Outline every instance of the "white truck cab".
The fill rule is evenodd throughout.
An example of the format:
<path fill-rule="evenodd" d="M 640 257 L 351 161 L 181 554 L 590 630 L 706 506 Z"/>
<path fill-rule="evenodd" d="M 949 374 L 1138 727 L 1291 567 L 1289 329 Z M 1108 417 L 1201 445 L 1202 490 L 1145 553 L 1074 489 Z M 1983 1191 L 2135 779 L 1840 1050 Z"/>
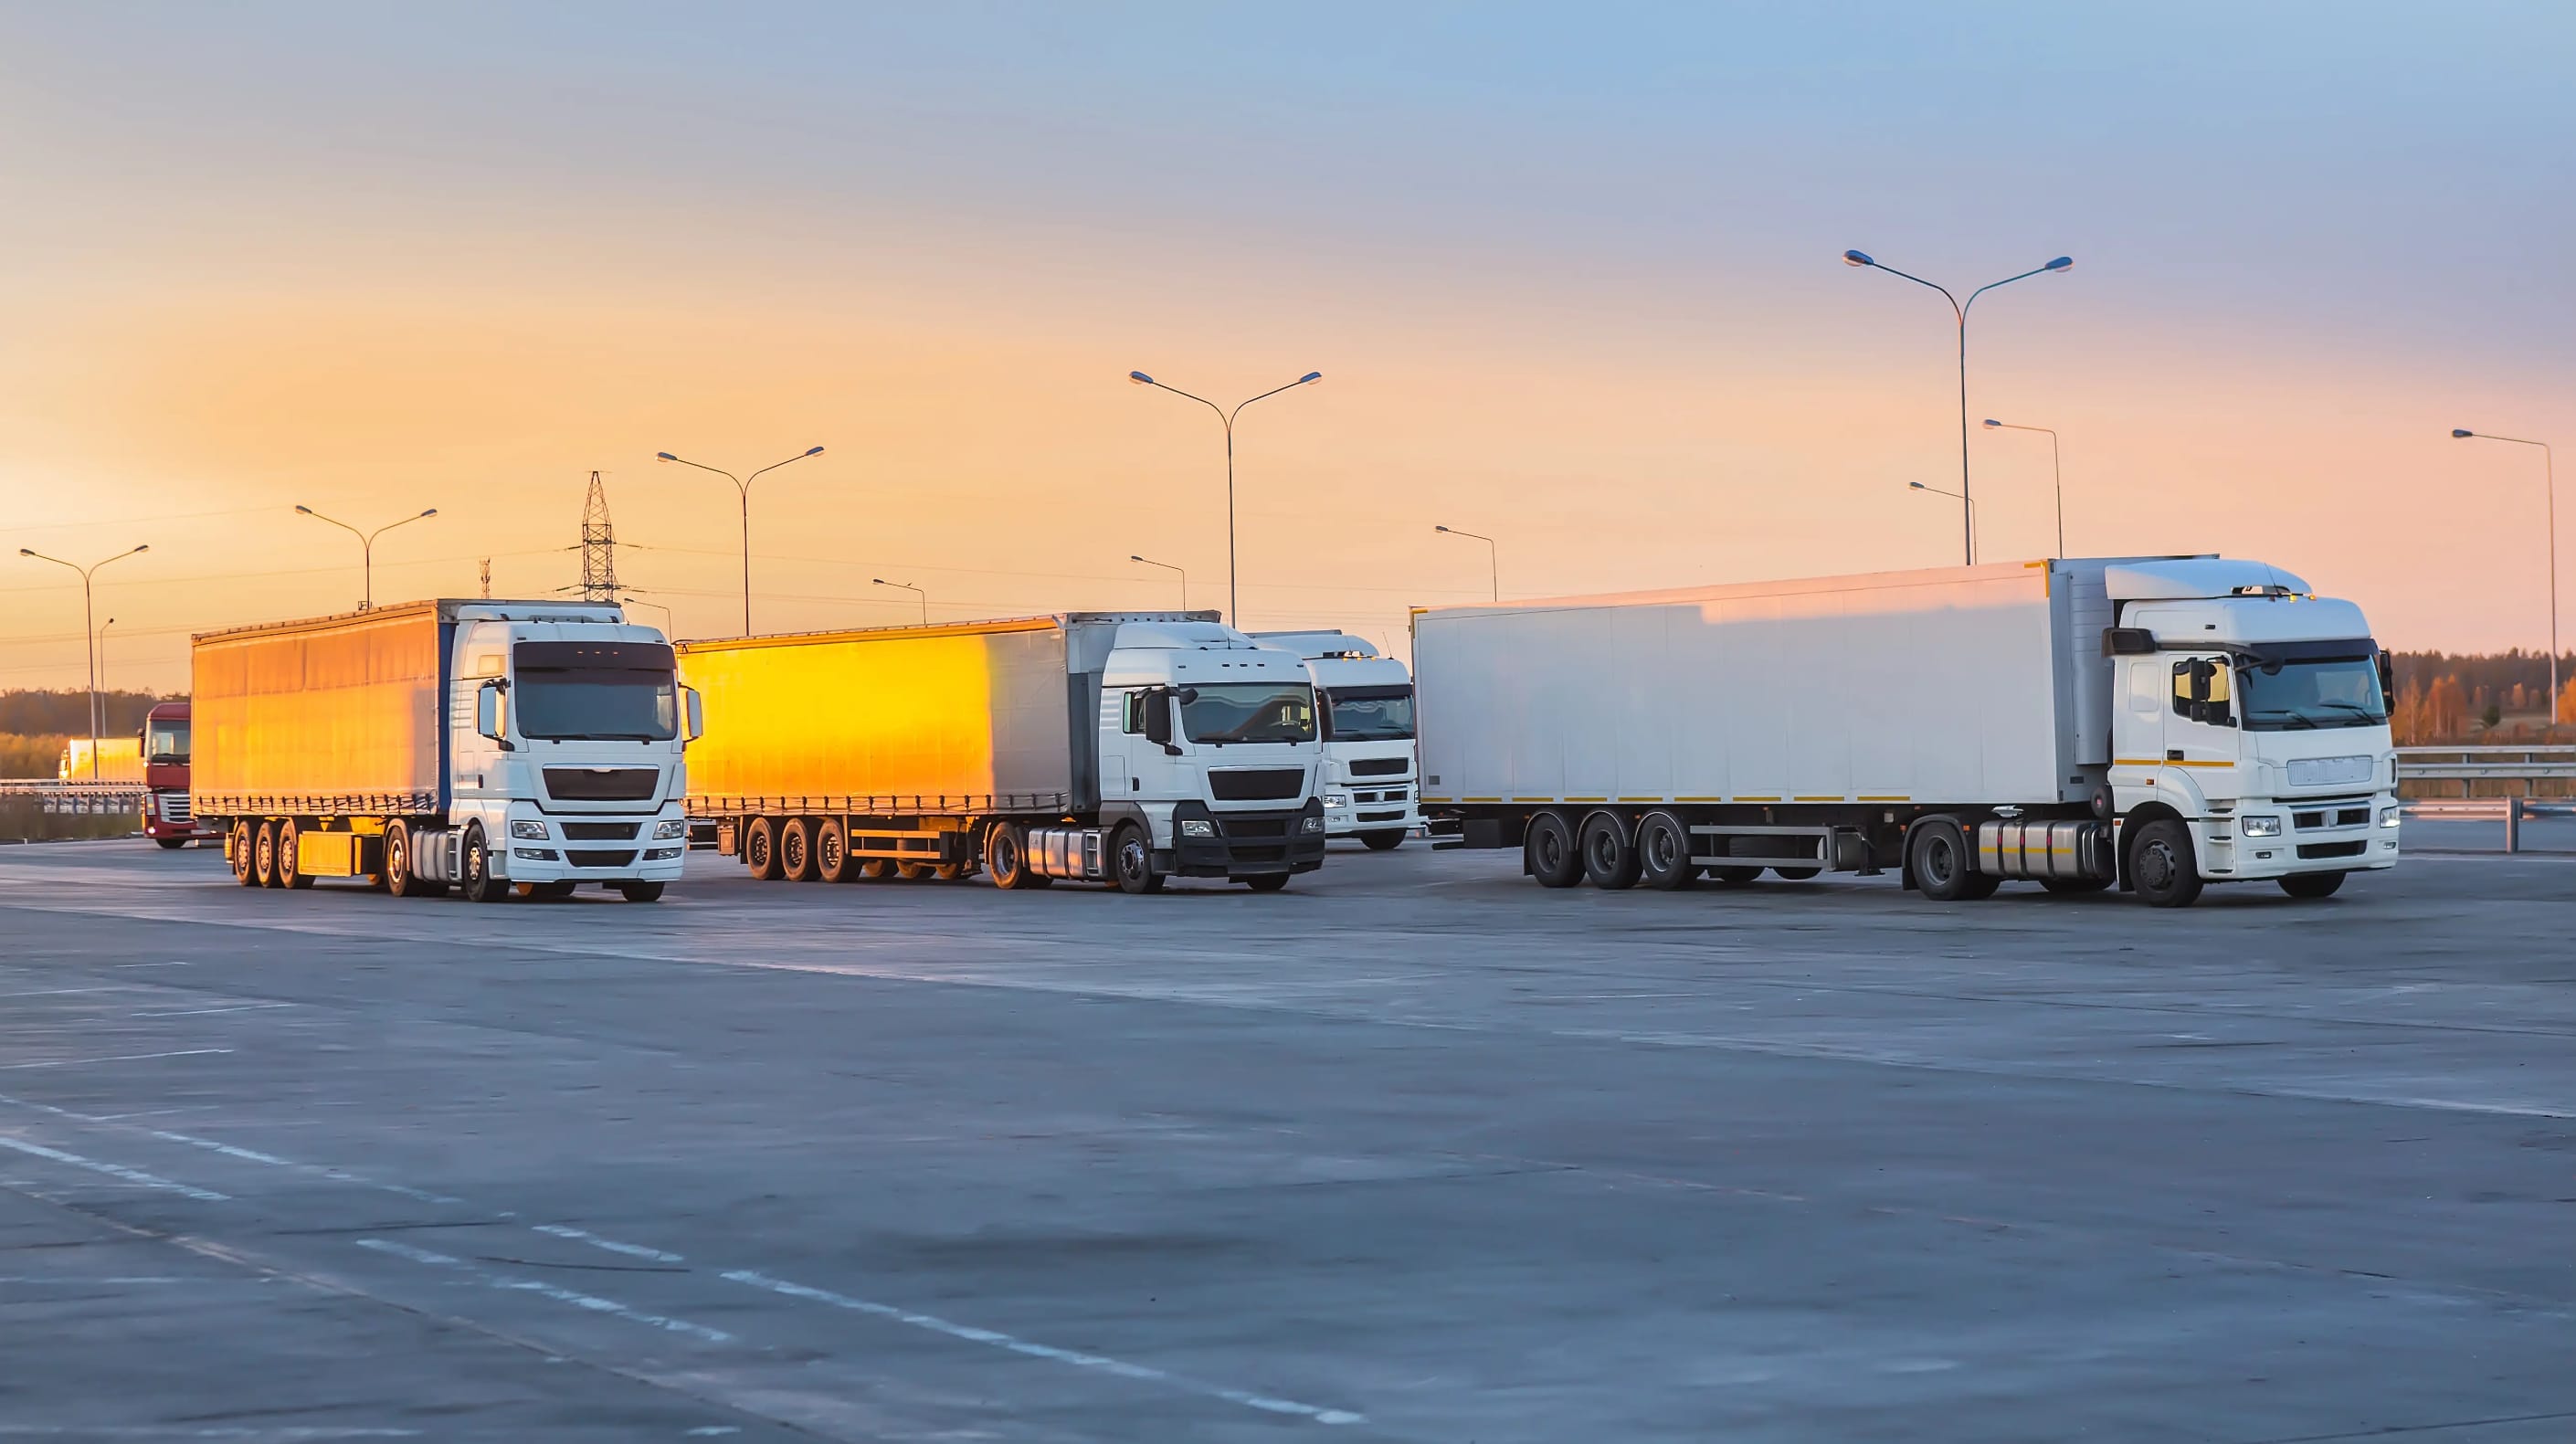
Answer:
<path fill-rule="evenodd" d="M 2355 603 L 2315 597 L 2304 580 L 2259 562 L 2203 557 L 2111 564 L 2104 581 L 2115 616 L 2105 641 L 2116 669 L 2109 788 L 2139 889 L 2153 895 L 2210 881 L 2274 879 L 2294 894 L 2331 892 L 2346 872 L 2392 867 L 2399 857 L 2399 818 L 2385 657 Z"/>
<path fill-rule="evenodd" d="M 1336 630 L 1252 633 L 1256 640 L 1300 655 L 1316 689 L 1322 719 L 1326 829 L 1330 837 L 1356 837 L 1375 851 L 1398 847 L 1419 824 L 1413 681 L 1403 662 L 1382 654 L 1365 639 Z"/>

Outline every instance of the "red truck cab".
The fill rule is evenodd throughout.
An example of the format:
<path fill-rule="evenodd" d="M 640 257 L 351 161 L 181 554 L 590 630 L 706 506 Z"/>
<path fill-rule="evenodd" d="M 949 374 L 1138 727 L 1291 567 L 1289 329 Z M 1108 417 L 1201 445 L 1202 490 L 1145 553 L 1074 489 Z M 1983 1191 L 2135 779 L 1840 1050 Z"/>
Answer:
<path fill-rule="evenodd" d="M 177 849 L 193 841 L 218 841 L 221 834 L 198 827 L 190 806 L 191 705 L 184 700 L 156 704 L 151 710 L 139 737 L 145 772 L 145 793 L 141 820 L 144 833 L 164 849 Z"/>

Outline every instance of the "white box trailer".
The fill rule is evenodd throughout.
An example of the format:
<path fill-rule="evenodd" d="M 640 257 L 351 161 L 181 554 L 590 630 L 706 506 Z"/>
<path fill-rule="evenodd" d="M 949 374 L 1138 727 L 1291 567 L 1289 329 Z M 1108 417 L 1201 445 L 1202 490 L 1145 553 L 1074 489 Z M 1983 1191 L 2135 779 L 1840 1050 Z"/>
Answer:
<path fill-rule="evenodd" d="M 1419 611 L 1414 632 L 1424 810 L 1448 845 L 1523 848 L 1525 869 L 1545 885 L 1684 886 L 1703 875 L 1727 882 L 1901 868 L 1906 885 L 1939 897 L 1984 895 L 2005 879 L 2039 880 L 2058 892 L 2135 884 L 2154 901 L 2189 901 L 2203 880 L 2276 877 L 2294 894 L 2330 893 L 2346 872 L 2395 861 L 2393 776 L 2382 655 L 2351 603 L 2319 600 L 2277 568 L 2212 558 L 2041 561 Z"/>

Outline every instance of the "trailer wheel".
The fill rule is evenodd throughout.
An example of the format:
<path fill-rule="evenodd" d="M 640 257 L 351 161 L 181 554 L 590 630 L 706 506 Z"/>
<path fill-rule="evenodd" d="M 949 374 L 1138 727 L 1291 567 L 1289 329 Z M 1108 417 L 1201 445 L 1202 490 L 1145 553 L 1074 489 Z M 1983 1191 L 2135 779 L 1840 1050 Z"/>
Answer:
<path fill-rule="evenodd" d="M 1029 866 L 1026 834 L 1018 823 L 997 822 L 988 830 L 984 850 L 987 873 L 994 887 L 1003 890 L 1026 890 L 1041 887 L 1051 880 L 1036 873 Z"/>
<path fill-rule="evenodd" d="M 1570 888 L 1582 879 L 1583 867 L 1581 855 L 1575 844 L 1572 827 L 1562 813 L 1547 811 L 1531 815 L 1526 829 L 1524 845 L 1524 870 L 1544 888 Z"/>
<path fill-rule="evenodd" d="M 314 878 L 301 872 L 298 845 L 299 828 L 291 818 L 278 823 L 276 862 L 277 886 L 290 889 L 311 888 Z"/>
<path fill-rule="evenodd" d="M 469 824 L 462 846 L 459 879 L 464 897 L 470 902 L 481 904 L 508 901 L 513 890 L 507 883 L 492 874 L 488 847 L 479 824 Z"/>
<path fill-rule="evenodd" d="M 776 828 L 772 818 L 762 816 L 753 818 L 743 834 L 742 853 L 750 875 L 755 880 L 766 882 L 775 880 L 780 876 Z"/>
<path fill-rule="evenodd" d="M 1651 888 L 1668 891 L 1689 888 L 1696 880 L 1701 869 L 1690 860 L 1691 844 L 1687 826 L 1670 812 L 1655 811 L 1640 819 L 1637 829 L 1636 851 L 1639 858 L 1642 881 Z"/>
<path fill-rule="evenodd" d="M 813 842 L 816 878 L 828 884 L 839 884 L 854 881 L 859 875 L 859 870 L 848 852 L 846 824 L 839 818 L 824 818 L 818 826 Z"/>
<path fill-rule="evenodd" d="M 1930 900 L 1941 902 L 1978 900 L 1992 896 L 1999 886 L 1999 878 L 1973 872 L 1964 832 L 1958 823 L 1947 818 L 1932 818 L 1915 823 L 1908 836 L 1909 865 L 1919 891 Z"/>
<path fill-rule="evenodd" d="M 277 841 L 277 823 L 265 820 L 257 825 L 254 843 L 254 871 L 258 885 L 264 888 L 274 888 L 281 885 L 276 871 Z"/>
<path fill-rule="evenodd" d="M 1150 843 L 1142 828 L 1131 822 L 1122 824 L 1113 835 L 1111 842 L 1111 864 L 1114 878 L 1121 891 L 1131 894 L 1148 894 L 1162 891 L 1165 879 L 1153 869 Z"/>
<path fill-rule="evenodd" d="M 894 864 L 883 858 L 861 859 L 856 865 L 857 876 L 863 881 L 880 882 L 895 876 Z"/>
<path fill-rule="evenodd" d="M 1803 881 L 1813 879 L 1821 873 L 1821 867 L 1775 867 L 1771 869 L 1778 878 L 1789 881 Z"/>
<path fill-rule="evenodd" d="M 795 817 L 786 821 L 779 831 L 776 843 L 779 874 L 787 881 L 801 883 L 813 880 L 815 876 L 812 836 L 813 824 L 807 817 Z"/>
<path fill-rule="evenodd" d="M 1399 829 L 1363 831 L 1357 836 L 1369 850 L 1386 851 L 1397 849 L 1405 841 L 1406 833 Z"/>
<path fill-rule="evenodd" d="M 616 885 L 623 899 L 630 903 L 648 904 L 658 902 L 665 892 L 665 883 L 657 880 L 624 882 Z"/>
<path fill-rule="evenodd" d="M 2168 908 L 2188 906 L 2198 899 L 2204 882 L 2197 871 L 2190 834 L 2183 822 L 2170 817 L 2154 819 L 2138 830 L 2131 843 L 2130 870 L 2138 895 L 2151 906 Z"/>
<path fill-rule="evenodd" d="M 254 838 L 252 825 L 246 820 L 236 820 L 231 827 L 228 850 L 228 861 L 238 885 L 245 887 L 258 886 L 254 865 Z"/>
<path fill-rule="evenodd" d="M 932 864 L 913 862 L 896 862 L 894 866 L 894 874 L 897 879 L 908 882 L 921 880 L 929 876 L 932 870 Z"/>
<path fill-rule="evenodd" d="M 1641 874 L 1641 860 L 1635 843 L 1625 823 L 1613 814 L 1604 812 L 1591 814 L 1583 823 L 1581 835 L 1582 867 L 1587 879 L 1594 887 L 1609 890 L 1621 890 L 1633 886 Z"/>
<path fill-rule="evenodd" d="M 970 869 L 968 863 L 938 863 L 930 867 L 929 876 L 938 881 L 956 881 L 968 875 Z"/>
<path fill-rule="evenodd" d="M 2286 876 L 2278 880 L 2280 888 L 2290 897 L 2301 899 L 2321 899 L 2332 896 L 2341 886 L 2347 875 L 2343 871 Z"/>

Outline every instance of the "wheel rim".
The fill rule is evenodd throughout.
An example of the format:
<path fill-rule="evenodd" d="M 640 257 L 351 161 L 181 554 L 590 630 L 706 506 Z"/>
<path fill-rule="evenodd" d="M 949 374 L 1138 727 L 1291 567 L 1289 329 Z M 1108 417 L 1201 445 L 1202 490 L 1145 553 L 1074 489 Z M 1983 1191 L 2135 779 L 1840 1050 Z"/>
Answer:
<path fill-rule="evenodd" d="M 1022 866 L 1016 838 L 1005 830 L 994 838 L 991 845 L 993 869 L 996 876 L 1005 878 L 1016 876 Z"/>
<path fill-rule="evenodd" d="M 1924 851 L 1924 873 L 1938 886 L 1948 886 L 1957 876 L 1957 860 L 1954 846 L 1946 836 L 1936 836 L 1928 841 Z"/>
<path fill-rule="evenodd" d="M 396 832 L 387 839 L 386 847 L 387 855 L 386 866 L 388 881 L 398 881 L 408 879 L 407 843 L 402 833 Z"/>
<path fill-rule="evenodd" d="M 754 829 L 749 837 L 746 846 L 746 861 L 755 869 L 766 869 L 770 860 L 771 845 L 769 835 L 765 829 Z"/>
<path fill-rule="evenodd" d="M 1616 841 L 1606 832 L 1595 833 L 1591 843 L 1588 861 L 1595 871 L 1605 875 L 1613 872 L 1617 869 Z"/>
<path fill-rule="evenodd" d="M 1676 839 L 1668 828 L 1658 826 L 1648 830 L 1645 838 L 1647 858 L 1653 869 L 1660 874 L 1674 870 L 1678 864 L 1678 849 Z"/>
<path fill-rule="evenodd" d="M 2140 883 L 2151 890 L 2162 890 L 2170 886 L 2178 874 L 2170 846 L 2162 840 L 2152 840 L 2141 848 L 2139 859 Z"/>
<path fill-rule="evenodd" d="M 486 869 L 486 859 L 484 845 L 479 837 L 469 840 L 465 849 L 464 866 L 465 881 L 469 887 L 479 889 L 485 879 Z"/>
<path fill-rule="evenodd" d="M 819 864 L 825 871 L 838 873 L 845 857 L 842 839 L 836 831 L 826 830 L 818 841 L 817 851 Z"/>
<path fill-rule="evenodd" d="M 1560 868 L 1564 859 L 1564 841 L 1552 830 L 1540 833 L 1533 850 L 1540 869 L 1545 872 L 1554 872 Z"/>
<path fill-rule="evenodd" d="M 1147 859 L 1146 850 L 1141 841 L 1131 835 L 1121 845 L 1119 853 L 1119 865 L 1122 876 L 1140 881 L 1147 873 Z"/>
<path fill-rule="evenodd" d="M 791 829 L 782 840 L 782 858 L 787 869 L 792 872 L 803 872 L 807 858 L 807 848 L 802 829 Z"/>

